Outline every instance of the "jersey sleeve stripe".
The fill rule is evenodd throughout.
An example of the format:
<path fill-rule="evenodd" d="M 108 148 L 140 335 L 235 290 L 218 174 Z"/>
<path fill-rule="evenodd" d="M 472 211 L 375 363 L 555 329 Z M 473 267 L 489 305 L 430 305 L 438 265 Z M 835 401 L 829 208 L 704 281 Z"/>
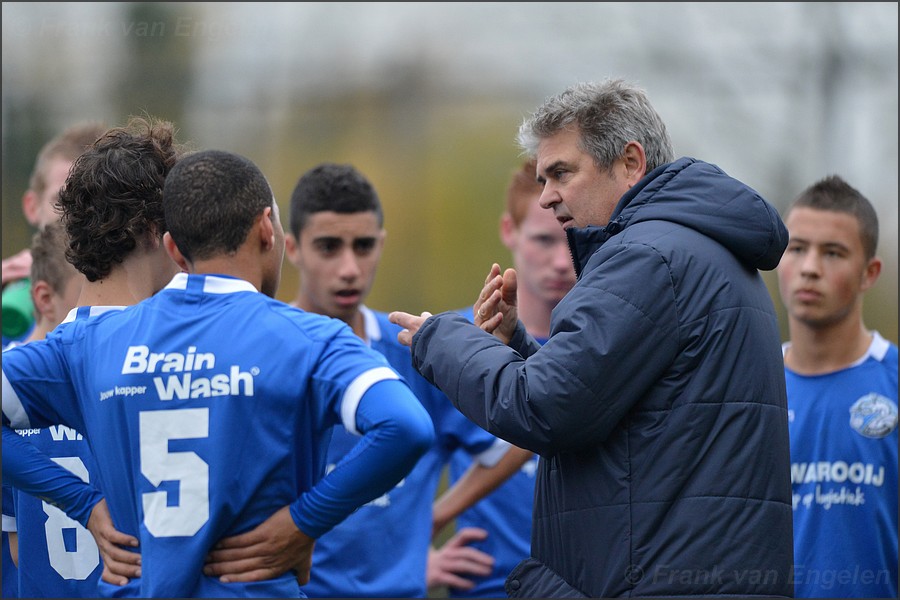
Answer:
<path fill-rule="evenodd" d="M 4 371 L 2 374 L 2 412 L 8 419 L 12 428 L 31 428 L 30 422 L 23 406 L 18 396 L 12 387 Z"/>
<path fill-rule="evenodd" d="M 510 443 L 497 437 L 497 440 L 488 448 L 474 457 L 479 464 L 487 468 L 491 468 L 495 466 L 511 447 Z"/>
<path fill-rule="evenodd" d="M 4 514 L 2 516 L 2 532 L 17 532 L 17 522 L 16 517 Z"/>
<path fill-rule="evenodd" d="M 343 425 L 348 432 L 355 435 L 361 435 L 356 426 L 356 410 L 362 397 L 371 386 L 381 381 L 395 379 L 399 379 L 398 375 L 393 369 L 386 367 L 379 367 L 367 371 L 357 376 L 345 390 L 341 403 L 341 414 Z"/>

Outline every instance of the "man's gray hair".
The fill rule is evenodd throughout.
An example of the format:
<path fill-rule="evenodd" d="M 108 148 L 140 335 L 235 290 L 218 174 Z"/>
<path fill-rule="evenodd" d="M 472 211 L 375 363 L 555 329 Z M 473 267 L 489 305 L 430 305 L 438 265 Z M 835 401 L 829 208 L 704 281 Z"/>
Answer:
<path fill-rule="evenodd" d="M 577 130 L 580 134 L 580 147 L 592 156 L 596 165 L 603 170 L 609 170 L 617 158 L 621 157 L 627 142 L 637 141 L 644 147 L 648 172 L 675 159 L 674 150 L 664 123 L 649 101 L 644 90 L 619 79 L 610 79 L 599 83 L 591 82 L 577 83 L 559 94 L 548 99 L 529 117 L 524 120 L 518 131 L 517 140 L 525 155 L 535 158 L 540 141 L 564 129 Z"/>

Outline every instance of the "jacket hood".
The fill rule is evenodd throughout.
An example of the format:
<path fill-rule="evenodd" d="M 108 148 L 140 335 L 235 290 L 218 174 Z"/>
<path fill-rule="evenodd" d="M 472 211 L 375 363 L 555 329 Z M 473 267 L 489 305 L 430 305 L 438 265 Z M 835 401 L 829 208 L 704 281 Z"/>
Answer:
<path fill-rule="evenodd" d="M 776 209 L 750 187 L 725 173 L 715 165 L 688 157 L 684 157 L 651 171 L 625 194 L 619 202 L 608 224 L 603 227 L 571 228 L 567 232 L 578 272 L 597 246 L 630 225 L 651 220 L 664 220 L 693 229 L 715 240 L 727 248 L 743 263 L 760 270 L 772 270 L 777 266 L 788 242 L 788 232 Z"/>

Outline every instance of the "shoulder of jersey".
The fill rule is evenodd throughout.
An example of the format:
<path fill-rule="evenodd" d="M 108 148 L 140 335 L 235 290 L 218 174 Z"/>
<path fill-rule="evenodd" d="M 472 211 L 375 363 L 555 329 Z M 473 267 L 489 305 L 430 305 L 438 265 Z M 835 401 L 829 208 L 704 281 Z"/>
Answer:
<path fill-rule="evenodd" d="M 293 335 L 299 332 L 313 339 L 322 338 L 330 338 L 336 335 L 345 328 L 350 331 L 349 327 L 341 320 L 303 310 L 274 299 L 270 305 L 273 315 L 284 320 L 282 326 Z"/>

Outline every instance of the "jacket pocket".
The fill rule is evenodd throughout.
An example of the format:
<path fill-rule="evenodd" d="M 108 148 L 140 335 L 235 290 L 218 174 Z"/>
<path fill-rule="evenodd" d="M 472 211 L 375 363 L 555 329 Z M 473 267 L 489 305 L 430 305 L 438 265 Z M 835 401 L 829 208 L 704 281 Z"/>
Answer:
<path fill-rule="evenodd" d="M 589 597 L 565 581 L 561 576 L 537 559 L 530 557 L 519 563 L 508 576 L 505 582 L 505 591 L 510 598 L 585 598 Z"/>

